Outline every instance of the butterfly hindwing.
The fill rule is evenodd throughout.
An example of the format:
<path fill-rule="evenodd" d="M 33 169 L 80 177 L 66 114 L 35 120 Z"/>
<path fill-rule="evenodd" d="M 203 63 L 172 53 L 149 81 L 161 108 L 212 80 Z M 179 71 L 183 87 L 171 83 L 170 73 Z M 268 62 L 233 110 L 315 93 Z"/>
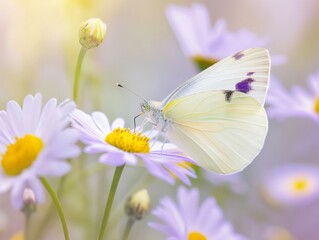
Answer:
<path fill-rule="evenodd" d="M 260 151 L 263 145 L 267 131 L 268 126 L 267 117 L 264 108 L 253 98 L 243 93 L 236 91 L 232 92 L 230 99 L 226 99 L 225 91 L 207 91 L 205 92 L 195 93 L 187 96 L 175 99 L 168 104 L 163 110 L 163 115 L 164 119 L 170 119 L 170 124 L 166 130 L 165 135 L 188 155 L 196 161 L 201 166 L 219 173 L 227 174 L 241 170 L 247 166 L 255 157 Z"/>
<path fill-rule="evenodd" d="M 162 103 L 163 108 L 171 101 L 177 98 L 184 97 L 190 94 L 206 91 L 216 90 L 238 91 L 254 97 L 263 107 L 268 86 L 268 82 L 270 71 L 270 60 L 268 50 L 261 48 L 251 48 L 237 53 L 222 60 L 185 82 L 167 97 Z"/>

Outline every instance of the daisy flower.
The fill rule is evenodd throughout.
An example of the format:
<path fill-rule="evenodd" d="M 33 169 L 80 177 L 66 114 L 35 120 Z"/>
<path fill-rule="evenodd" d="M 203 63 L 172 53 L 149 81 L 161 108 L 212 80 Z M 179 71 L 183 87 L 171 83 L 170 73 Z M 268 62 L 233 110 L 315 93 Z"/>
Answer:
<path fill-rule="evenodd" d="M 252 32 L 244 29 L 234 32 L 230 32 L 227 28 L 226 20 L 222 19 L 217 20 L 214 27 L 211 27 L 209 14 L 207 8 L 201 4 L 194 4 L 189 8 L 172 5 L 167 8 L 166 15 L 171 26 L 185 55 L 192 58 L 202 69 L 211 65 L 224 58 L 242 50 L 253 47 L 265 47 L 267 44 L 267 39 L 258 37 Z M 272 56 L 272 64 L 281 64 L 285 62 L 285 56 Z"/>
<path fill-rule="evenodd" d="M 293 164 L 280 167 L 270 172 L 265 178 L 263 186 L 263 195 L 267 201 L 271 204 L 278 206 L 292 206 L 301 205 L 309 203 L 314 200 L 319 198 L 319 167 L 312 166 L 308 165 L 298 164 Z"/>
<path fill-rule="evenodd" d="M 23 205 L 23 194 L 26 187 L 33 190 L 37 203 L 44 202 L 44 189 L 38 177 L 50 176 L 59 177 L 70 171 L 70 166 L 65 160 L 79 155 L 80 150 L 76 143 L 78 139 L 78 134 L 76 130 L 68 127 L 69 122 L 67 115 L 75 109 L 75 104 L 71 101 L 66 101 L 57 106 L 57 99 L 50 99 L 42 109 L 42 98 L 39 93 L 34 96 L 29 95 L 25 97 L 22 108 L 14 101 L 9 101 L 6 107 L 6 111 L 0 111 L 0 159 L 1 163 L 0 172 L 0 192 L 2 193 L 11 190 L 11 201 L 13 206 L 18 209 L 21 209 Z"/>
<path fill-rule="evenodd" d="M 111 166 L 120 166 L 125 164 L 134 166 L 138 164 L 138 160 L 142 160 L 149 173 L 171 184 L 175 182 L 176 177 L 188 185 L 191 184 L 189 177 L 196 178 L 194 170 L 187 164 L 191 160 L 185 157 L 177 150 L 176 146 L 170 143 L 163 143 L 153 139 L 155 131 L 148 137 L 140 131 L 132 131 L 128 128 L 124 128 L 124 120 L 120 118 L 115 119 L 111 126 L 107 117 L 101 112 L 93 112 L 91 116 L 80 110 L 75 110 L 71 115 L 73 127 L 77 129 L 81 134 L 80 139 L 86 146 L 84 151 L 89 154 L 102 153 L 99 159 L 100 162 Z"/>
<path fill-rule="evenodd" d="M 299 86 L 293 86 L 290 92 L 285 89 L 278 79 L 272 78 L 272 79 L 266 100 L 268 106 L 267 111 L 270 117 L 274 117 L 280 119 L 297 116 L 302 117 L 307 117 L 319 122 L 319 71 L 314 74 L 309 76 L 308 80 L 308 84 L 309 90 L 307 91 Z"/>
<path fill-rule="evenodd" d="M 179 187 L 177 194 L 177 203 L 168 197 L 164 197 L 157 208 L 153 210 L 152 214 L 161 220 L 164 223 L 157 223 L 153 222 L 149 223 L 150 226 L 166 234 L 168 240 L 212 240 L 216 239 L 223 240 L 243 240 L 245 238 L 235 233 L 231 224 L 223 220 L 222 210 L 218 207 L 214 198 L 207 198 L 199 207 L 199 191 L 196 189 L 188 190 L 183 187 Z"/>

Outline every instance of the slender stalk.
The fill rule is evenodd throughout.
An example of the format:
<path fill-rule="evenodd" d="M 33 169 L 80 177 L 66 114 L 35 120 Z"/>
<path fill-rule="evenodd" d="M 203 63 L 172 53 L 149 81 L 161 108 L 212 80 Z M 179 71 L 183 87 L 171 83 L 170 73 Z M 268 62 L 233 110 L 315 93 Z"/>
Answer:
<path fill-rule="evenodd" d="M 134 219 L 130 218 L 128 218 L 123 234 L 122 240 L 128 240 L 129 235 L 133 226 L 135 222 Z"/>
<path fill-rule="evenodd" d="M 26 211 L 24 212 L 25 216 L 25 233 L 24 231 L 25 240 L 31 240 L 30 235 L 30 227 L 31 217 L 32 213 L 28 211 Z"/>
<path fill-rule="evenodd" d="M 103 217 L 98 239 L 101 240 L 103 240 L 104 232 L 105 232 L 109 217 L 111 208 L 113 203 L 114 198 L 117 188 L 119 181 L 125 165 L 120 166 L 116 167 L 111 185 L 111 186 L 107 200 Z"/>
<path fill-rule="evenodd" d="M 70 240 L 67 226 L 63 210 L 60 202 L 56 194 L 53 190 L 49 183 L 48 182 L 44 177 L 41 177 L 40 179 L 42 183 L 48 192 L 52 199 L 52 200 L 56 207 L 58 211 L 63 229 L 64 235 L 65 240 Z"/>
<path fill-rule="evenodd" d="M 87 48 L 83 47 L 82 46 L 78 56 L 75 72 L 74 84 L 73 89 L 73 99 L 76 103 L 78 97 L 79 81 L 81 69 L 82 63 L 87 50 Z"/>

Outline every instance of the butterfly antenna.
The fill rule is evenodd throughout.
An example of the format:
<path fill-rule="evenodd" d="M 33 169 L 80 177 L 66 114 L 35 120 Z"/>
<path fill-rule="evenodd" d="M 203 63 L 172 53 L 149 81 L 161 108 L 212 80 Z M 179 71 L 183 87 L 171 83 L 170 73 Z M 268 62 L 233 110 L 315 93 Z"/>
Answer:
<path fill-rule="evenodd" d="M 117 86 L 126 90 L 137 97 L 141 99 L 145 102 L 147 103 L 148 101 L 147 100 L 136 93 L 120 84 L 121 83 L 116 83 Z"/>

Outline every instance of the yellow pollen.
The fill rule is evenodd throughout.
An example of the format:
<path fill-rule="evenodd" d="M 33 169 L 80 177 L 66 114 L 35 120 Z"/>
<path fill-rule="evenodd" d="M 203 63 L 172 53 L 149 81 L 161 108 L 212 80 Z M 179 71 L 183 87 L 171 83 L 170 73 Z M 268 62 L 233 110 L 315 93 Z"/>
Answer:
<path fill-rule="evenodd" d="M 198 232 L 190 232 L 188 235 L 188 240 L 207 240 L 207 238 L 202 234 Z"/>
<path fill-rule="evenodd" d="M 319 98 L 318 96 L 315 100 L 314 105 L 314 109 L 317 114 L 319 114 Z"/>
<path fill-rule="evenodd" d="M 21 138 L 16 138 L 16 142 L 11 144 L 7 146 L 7 151 L 3 154 L 1 163 L 4 171 L 7 175 L 14 176 L 18 175 L 25 169 L 31 166 L 33 162 L 37 157 L 44 145 L 41 139 L 31 134 L 28 134 Z"/>
<path fill-rule="evenodd" d="M 149 138 L 143 135 L 142 136 L 142 132 L 131 132 L 131 130 L 126 128 L 116 128 L 110 133 L 106 136 L 105 141 L 111 145 L 112 145 L 124 151 L 132 153 L 150 153 Z"/>

